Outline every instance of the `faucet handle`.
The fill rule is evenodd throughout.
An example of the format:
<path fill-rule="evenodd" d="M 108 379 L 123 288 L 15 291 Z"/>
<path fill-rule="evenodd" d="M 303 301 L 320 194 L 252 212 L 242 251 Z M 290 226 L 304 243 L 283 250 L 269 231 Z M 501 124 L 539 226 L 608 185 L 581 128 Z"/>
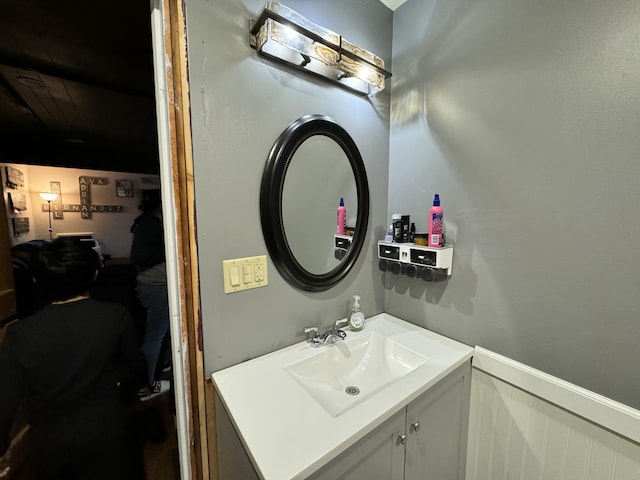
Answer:
<path fill-rule="evenodd" d="M 348 318 L 342 318 L 344 319 L 339 319 L 334 322 L 334 329 L 341 329 L 342 327 L 346 327 L 348 324 Z"/>
<path fill-rule="evenodd" d="M 310 326 L 312 327 L 305 327 L 303 331 L 305 334 L 305 335 L 309 336 L 309 334 L 313 334 L 313 336 L 318 336 L 319 334 L 319 328 L 315 326 Z"/>
<path fill-rule="evenodd" d="M 315 326 L 310 327 L 305 327 L 303 331 L 307 335 L 307 339 L 310 345 L 315 348 L 319 347 L 322 343 L 319 328 Z"/>

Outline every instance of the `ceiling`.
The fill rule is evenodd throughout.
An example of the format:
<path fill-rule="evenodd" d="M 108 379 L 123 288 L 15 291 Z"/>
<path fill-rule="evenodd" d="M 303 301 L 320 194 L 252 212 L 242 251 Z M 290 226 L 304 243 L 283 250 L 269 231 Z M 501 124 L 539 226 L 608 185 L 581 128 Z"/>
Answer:
<path fill-rule="evenodd" d="M 143 173 L 158 173 L 158 162 L 150 20 L 150 5 L 148 0 L 111 0 L 107 2 L 83 2 L 75 0 L 0 0 L 0 160 L 9 163 L 21 163 Z"/>
<path fill-rule="evenodd" d="M 404 3 L 407 1 L 405 0 L 379 0 L 385 5 L 392 10 L 396 9 Z"/>
<path fill-rule="evenodd" d="M 107 2 L 85 2 L 74 0 L 0 0 L 0 162 L 7 162 L 141 173 L 159 173 L 155 110 L 150 20 L 150 5 L 148 0 L 111 0 Z M 381 0 L 391 8 L 396 9 L 405 0 Z"/>

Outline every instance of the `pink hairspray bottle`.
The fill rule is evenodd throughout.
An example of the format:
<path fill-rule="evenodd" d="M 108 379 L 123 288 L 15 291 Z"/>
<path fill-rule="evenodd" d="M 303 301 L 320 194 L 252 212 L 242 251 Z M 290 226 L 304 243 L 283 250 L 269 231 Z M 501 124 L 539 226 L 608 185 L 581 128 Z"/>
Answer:
<path fill-rule="evenodd" d="M 443 241 L 442 229 L 443 227 L 443 211 L 440 204 L 439 194 L 435 194 L 433 205 L 430 209 L 429 214 L 428 241 L 428 246 L 431 247 L 438 248 L 442 247 Z"/>
<path fill-rule="evenodd" d="M 344 235 L 346 234 L 346 208 L 344 205 L 344 201 L 341 197 L 339 206 L 337 212 L 337 234 Z"/>

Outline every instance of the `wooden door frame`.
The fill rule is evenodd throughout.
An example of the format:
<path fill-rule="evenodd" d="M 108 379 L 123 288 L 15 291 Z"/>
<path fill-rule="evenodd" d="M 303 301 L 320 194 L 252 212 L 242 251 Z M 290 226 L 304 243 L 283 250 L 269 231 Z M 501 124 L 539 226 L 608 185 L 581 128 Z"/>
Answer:
<path fill-rule="evenodd" d="M 182 479 L 217 480 L 217 453 L 215 429 L 215 415 L 213 387 L 204 370 L 196 232 L 195 197 L 191 135 L 186 32 L 184 0 L 152 0 L 151 16 L 153 36 L 160 166 L 165 222 L 165 240 L 167 244 L 167 268 L 172 329 L 172 350 L 174 357 L 174 372 L 176 396 L 176 415 Z"/>

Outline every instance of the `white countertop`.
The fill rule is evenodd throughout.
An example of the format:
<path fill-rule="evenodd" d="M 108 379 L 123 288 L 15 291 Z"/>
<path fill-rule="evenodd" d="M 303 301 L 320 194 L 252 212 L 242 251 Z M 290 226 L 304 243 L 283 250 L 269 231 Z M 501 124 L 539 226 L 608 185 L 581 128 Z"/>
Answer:
<path fill-rule="evenodd" d="M 362 332 L 348 332 L 347 339 L 373 330 L 393 339 L 430 359 L 426 363 L 336 417 L 332 416 L 301 387 L 285 369 L 288 365 L 318 353 L 320 349 L 312 347 L 305 341 L 214 373 L 212 377 L 217 391 L 259 476 L 264 480 L 304 479 L 371 431 L 459 366 L 472 357 L 473 348 L 424 329 L 387 314 L 380 314 L 368 319 Z M 335 348 L 334 345 L 319 348 Z"/>

